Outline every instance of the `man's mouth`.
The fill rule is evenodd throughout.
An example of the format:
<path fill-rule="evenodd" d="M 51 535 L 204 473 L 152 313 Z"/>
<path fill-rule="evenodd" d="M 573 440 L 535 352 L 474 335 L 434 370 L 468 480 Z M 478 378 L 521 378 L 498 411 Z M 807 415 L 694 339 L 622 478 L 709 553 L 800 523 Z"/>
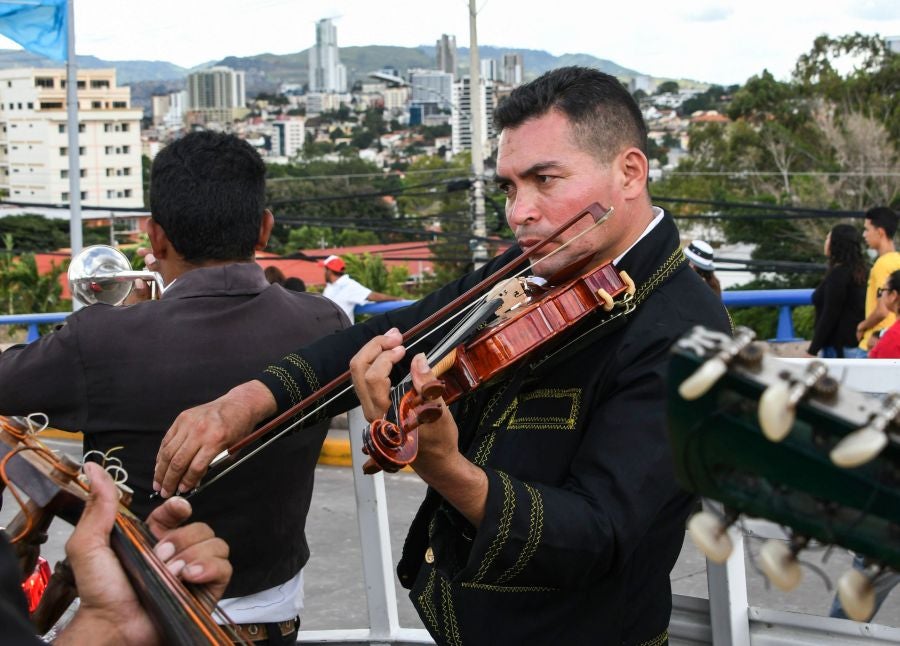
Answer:
<path fill-rule="evenodd" d="M 524 250 L 526 250 L 539 244 L 543 239 L 536 237 L 525 237 L 517 240 L 519 246 Z"/>

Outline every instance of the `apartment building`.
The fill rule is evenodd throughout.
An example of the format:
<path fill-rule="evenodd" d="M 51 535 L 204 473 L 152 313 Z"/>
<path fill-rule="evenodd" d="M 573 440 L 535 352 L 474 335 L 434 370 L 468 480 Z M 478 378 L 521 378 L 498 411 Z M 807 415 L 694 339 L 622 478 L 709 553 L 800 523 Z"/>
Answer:
<path fill-rule="evenodd" d="M 223 66 L 216 66 L 189 74 L 187 78 L 187 109 L 185 117 L 188 124 L 205 125 L 217 124 L 224 127 L 236 120 L 243 119 L 249 112 L 246 106 L 245 75 L 243 71 L 239 71 Z"/>
<path fill-rule="evenodd" d="M 0 70 L 0 188 L 12 202 L 39 204 L 64 204 L 69 202 L 69 165 L 66 99 L 66 73 L 64 69 L 24 68 Z M 115 69 L 78 70 L 77 80 L 80 180 L 81 203 L 88 206 L 139 208 L 143 206 L 140 129 L 142 110 L 130 108 L 130 87 L 117 87 Z"/>
<path fill-rule="evenodd" d="M 472 107 L 470 85 L 470 77 L 466 76 L 453 84 L 453 96 L 451 121 L 452 129 L 452 151 L 454 155 L 472 148 L 473 131 L 471 111 Z M 481 96 L 480 123 L 483 136 L 482 147 L 486 155 L 490 154 L 492 142 L 496 137 L 493 126 L 493 114 L 496 103 L 495 96 L 495 87 L 492 81 L 481 79 Z"/>

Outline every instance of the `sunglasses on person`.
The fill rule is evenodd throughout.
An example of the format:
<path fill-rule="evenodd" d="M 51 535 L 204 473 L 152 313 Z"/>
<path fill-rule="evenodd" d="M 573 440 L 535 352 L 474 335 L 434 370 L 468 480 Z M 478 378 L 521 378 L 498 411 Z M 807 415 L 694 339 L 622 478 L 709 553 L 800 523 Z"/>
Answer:
<path fill-rule="evenodd" d="M 883 287 L 881 288 L 877 288 L 877 297 L 879 298 L 885 293 L 891 291 L 895 291 L 897 290 L 887 287 Z"/>

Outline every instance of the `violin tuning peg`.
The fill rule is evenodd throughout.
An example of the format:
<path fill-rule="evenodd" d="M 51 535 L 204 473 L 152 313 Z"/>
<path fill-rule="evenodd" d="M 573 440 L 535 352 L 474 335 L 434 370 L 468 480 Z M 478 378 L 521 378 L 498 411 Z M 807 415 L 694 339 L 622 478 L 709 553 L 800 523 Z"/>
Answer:
<path fill-rule="evenodd" d="M 856 621 L 868 621 L 875 612 L 875 592 L 870 578 L 865 573 L 855 569 L 851 569 L 843 574 L 838 580 L 837 591 L 838 597 L 847 617 Z"/>
<path fill-rule="evenodd" d="M 712 387 L 727 371 L 727 364 L 718 355 L 704 362 L 690 377 L 689 377 L 680 384 L 678 391 L 681 397 L 686 400 L 691 401 L 697 399 L 707 393 Z"/>
<path fill-rule="evenodd" d="M 798 585 L 802 577 L 802 571 L 793 549 L 783 541 L 776 539 L 770 539 L 761 548 L 759 558 L 760 566 L 766 576 L 771 583 L 783 591 L 790 591 Z"/>
<path fill-rule="evenodd" d="M 620 269 L 619 274 L 621 280 L 626 284 L 626 292 L 629 296 L 633 296 L 636 291 L 636 287 L 633 279 L 629 275 L 626 271 Z"/>
<path fill-rule="evenodd" d="M 830 452 L 830 458 L 835 465 L 844 468 L 854 468 L 862 465 L 874 459 L 887 445 L 889 441 L 888 435 L 881 430 L 868 426 L 851 433 L 844 437 Z"/>
<path fill-rule="evenodd" d="M 734 549 L 725 524 L 716 516 L 710 512 L 702 511 L 693 515 L 688 523 L 688 531 L 695 545 L 710 561 L 721 564 L 727 560 Z"/>
<path fill-rule="evenodd" d="M 791 393 L 790 384 L 784 380 L 767 387 L 760 399 L 758 409 L 758 417 L 760 426 L 766 438 L 773 442 L 779 442 L 785 438 L 793 426 L 795 419 L 795 409 L 791 402 Z"/>
<path fill-rule="evenodd" d="M 609 312 L 613 310 L 615 306 L 614 298 L 609 294 L 607 290 L 603 288 L 599 288 L 596 292 L 597 297 L 603 302 L 602 309 L 607 312 Z"/>

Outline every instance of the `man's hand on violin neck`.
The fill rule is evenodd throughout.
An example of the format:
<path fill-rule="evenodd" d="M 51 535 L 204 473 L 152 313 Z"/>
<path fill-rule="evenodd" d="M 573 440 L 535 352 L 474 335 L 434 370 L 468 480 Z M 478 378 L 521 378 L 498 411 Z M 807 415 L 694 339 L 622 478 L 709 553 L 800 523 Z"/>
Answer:
<path fill-rule="evenodd" d="M 156 462 L 153 487 L 165 498 L 175 494 L 189 491 L 199 484 L 213 458 L 253 431 L 257 424 L 277 412 L 277 405 L 271 392 L 260 381 L 251 381 L 234 388 L 223 396 L 209 403 L 184 411 L 178 416 L 162 441 Z"/>
<path fill-rule="evenodd" d="M 384 416 L 391 404 L 391 389 L 390 374 L 395 364 L 402 360 L 406 351 L 402 344 L 402 335 L 395 327 L 383 335 L 377 336 L 364 345 L 350 361 L 350 370 L 354 388 L 358 397 L 366 419 L 371 422 Z"/>

